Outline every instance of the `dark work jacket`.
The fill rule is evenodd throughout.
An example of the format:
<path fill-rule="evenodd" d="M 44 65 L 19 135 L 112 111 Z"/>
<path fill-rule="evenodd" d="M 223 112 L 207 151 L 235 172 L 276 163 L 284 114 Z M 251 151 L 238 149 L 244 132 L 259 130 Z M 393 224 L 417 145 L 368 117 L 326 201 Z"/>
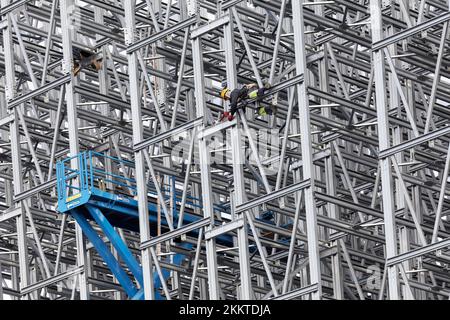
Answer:
<path fill-rule="evenodd" d="M 90 52 L 86 50 L 81 49 L 74 47 L 73 46 L 72 52 L 74 61 L 75 60 L 80 60 L 80 61 L 84 59 L 93 55 L 95 53 Z"/>
<path fill-rule="evenodd" d="M 236 112 L 238 108 L 238 103 L 244 99 L 247 98 L 248 92 L 248 90 L 245 86 L 240 89 L 235 89 L 231 92 L 230 97 L 230 111 L 233 116 Z"/>
<path fill-rule="evenodd" d="M 254 88 L 254 87 L 249 89 L 245 86 L 240 89 L 236 89 L 231 92 L 230 97 L 230 111 L 232 115 L 234 115 L 240 106 L 243 110 L 245 110 L 246 102 L 242 103 L 244 100 L 249 99 L 255 99 L 255 97 L 258 102 L 264 94 L 266 90 L 266 88 L 265 87 L 261 88 Z M 241 103 L 241 105 L 238 104 Z"/>

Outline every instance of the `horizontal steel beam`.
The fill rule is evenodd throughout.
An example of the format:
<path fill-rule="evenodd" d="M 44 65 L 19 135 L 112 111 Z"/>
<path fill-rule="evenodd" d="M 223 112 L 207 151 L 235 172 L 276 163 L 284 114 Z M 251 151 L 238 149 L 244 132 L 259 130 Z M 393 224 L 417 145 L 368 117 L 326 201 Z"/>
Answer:
<path fill-rule="evenodd" d="M 7 14 L 24 5 L 28 2 L 32 1 L 30 0 L 20 0 L 13 2 L 6 6 L 2 8 L 0 8 L 0 16 L 6 15 Z"/>
<path fill-rule="evenodd" d="M 225 224 L 224 224 L 212 229 L 205 232 L 205 240 L 209 240 L 210 239 L 221 235 L 225 233 L 227 233 L 243 226 L 244 226 L 244 220 L 241 218 Z"/>
<path fill-rule="evenodd" d="M 5 118 L 0 119 L 0 127 L 1 127 L 8 124 L 14 120 L 14 115 L 12 114 L 10 114 L 4 117 Z"/>
<path fill-rule="evenodd" d="M 243 1 L 244 0 L 230 0 L 228 1 L 223 3 L 221 7 L 222 10 L 225 10 Z"/>
<path fill-rule="evenodd" d="M 379 50 L 385 47 L 407 38 L 432 27 L 450 20 L 450 11 L 441 15 L 424 22 L 413 27 L 407 29 L 401 32 L 395 34 L 382 40 L 377 42 L 372 45 L 372 50 L 375 51 Z"/>
<path fill-rule="evenodd" d="M 331 155 L 331 151 L 330 148 L 327 148 L 327 149 L 316 152 L 313 155 L 313 162 L 321 160 L 330 156 Z M 301 160 L 300 160 L 293 162 L 291 165 L 291 169 L 294 170 L 299 168 L 303 166 L 303 161 Z"/>
<path fill-rule="evenodd" d="M 142 250 L 156 245 L 157 244 L 177 237 L 203 227 L 211 223 L 211 218 L 205 218 L 186 225 L 182 227 L 178 228 L 159 236 L 153 238 L 147 241 L 141 243 L 140 248 Z"/>
<path fill-rule="evenodd" d="M 67 83 L 71 80 L 71 75 L 69 74 L 67 75 L 62 77 L 58 79 L 48 83 L 26 94 L 10 100 L 8 102 L 8 108 L 12 108 L 17 106 L 33 98 L 38 96 Z"/>
<path fill-rule="evenodd" d="M 232 121 L 227 121 L 219 123 L 211 127 L 206 128 L 201 131 L 197 134 L 198 139 L 200 139 L 213 135 L 217 132 L 220 132 L 227 129 L 232 126 L 236 125 L 237 121 L 234 117 Z"/>
<path fill-rule="evenodd" d="M 24 200 L 35 194 L 47 189 L 54 187 L 56 184 L 56 177 L 52 179 L 39 185 L 20 193 L 16 195 L 14 195 L 13 199 L 16 203 L 17 202 Z"/>
<path fill-rule="evenodd" d="M 150 138 L 144 140 L 134 145 L 133 150 L 135 153 L 150 146 L 156 143 L 160 142 L 173 136 L 180 133 L 184 132 L 197 126 L 203 123 L 203 117 L 199 117 L 199 118 L 192 120 L 172 129 L 163 132 Z"/>
<path fill-rule="evenodd" d="M 382 217 L 383 213 L 380 211 L 365 206 L 336 197 L 323 193 L 318 192 L 314 192 L 317 199 L 336 204 L 336 205 L 341 206 L 345 208 L 351 209 L 355 211 L 363 213 L 377 217 Z"/>
<path fill-rule="evenodd" d="M 259 98 L 263 99 L 268 96 L 296 85 L 302 83 L 304 80 L 304 75 L 300 74 L 286 80 L 275 85 L 274 85 L 265 91 L 264 95 Z"/>
<path fill-rule="evenodd" d="M 298 289 L 292 291 L 278 296 L 271 299 L 272 300 L 288 300 L 292 299 L 309 294 L 317 291 L 319 287 L 317 283 Z"/>
<path fill-rule="evenodd" d="M 259 197 L 247 202 L 240 205 L 236 206 L 235 213 L 243 212 L 259 205 L 263 203 L 272 201 L 276 199 L 292 193 L 303 189 L 309 187 L 311 183 L 310 179 L 308 179 L 293 185 L 284 188 L 266 195 Z"/>
<path fill-rule="evenodd" d="M 36 283 L 30 286 L 22 288 L 20 291 L 22 295 L 28 294 L 34 291 L 41 289 L 50 285 L 56 283 L 83 272 L 84 268 L 84 266 L 80 266 L 69 271 L 65 272 L 53 277 L 47 279 Z"/>
<path fill-rule="evenodd" d="M 422 247 L 418 248 L 391 258 L 387 259 L 386 264 L 386 266 L 390 266 L 418 257 L 422 256 L 431 252 L 439 250 L 447 247 L 450 246 L 450 238 Z"/>
<path fill-rule="evenodd" d="M 227 14 L 205 25 L 203 25 L 191 31 L 191 39 L 194 39 L 212 30 L 220 27 L 230 22 L 230 16 Z"/>
<path fill-rule="evenodd" d="M 428 133 L 412 139 L 408 141 L 385 150 L 380 151 L 378 158 L 383 159 L 387 157 L 392 156 L 399 152 L 412 148 L 424 143 L 440 137 L 450 133 L 450 125 L 441 129 L 433 131 Z"/>
<path fill-rule="evenodd" d="M 3 212 L 5 213 L 0 214 L 0 223 L 15 217 L 19 216 L 22 212 L 22 208 L 20 207 L 7 211 Z"/>
<path fill-rule="evenodd" d="M 159 32 L 153 34 L 149 37 L 136 42 L 133 44 L 127 47 L 126 54 L 130 54 L 144 47 L 164 38 L 171 34 L 190 26 L 198 21 L 198 16 L 194 16 L 187 19 Z"/>

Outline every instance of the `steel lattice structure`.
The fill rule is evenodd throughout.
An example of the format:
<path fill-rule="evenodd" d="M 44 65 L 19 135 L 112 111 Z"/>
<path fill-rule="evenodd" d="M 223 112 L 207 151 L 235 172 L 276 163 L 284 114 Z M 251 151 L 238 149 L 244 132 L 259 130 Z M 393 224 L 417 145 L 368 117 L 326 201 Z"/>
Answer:
<path fill-rule="evenodd" d="M 1 0 L 0 112 L 0 299 L 364 299 L 449 299 L 450 189 L 447 183 L 450 165 L 450 61 L 448 35 L 450 8 L 448 0 L 336 0 L 330 1 L 274 0 L 183 1 L 167 0 Z M 107 173 L 104 182 L 92 180 L 92 186 L 122 199 L 128 197 L 136 202 L 135 219 L 126 226 L 120 216 L 112 228 L 104 229 L 99 221 L 77 222 L 75 213 L 58 211 L 57 162 L 84 152 L 105 156 L 91 163 Z M 271 84 L 262 101 L 251 103 L 231 121 L 215 121 L 228 106 L 218 95 L 225 82 L 231 90 L 248 83 Z M 77 77 L 73 76 L 73 47 L 92 50 L 103 56 L 103 68 L 98 72 L 85 68 Z M 112 249 L 106 260 L 84 229 L 100 235 L 104 248 Z M 275 114 L 258 116 L 252 108 L 267 104 L 276 106 Z M 76 157 L 66 162 L 71 170 L 82 170 Z M 138 261 L 138 266 L 125 264 L 127 251 Z M 118 187 L 106 178 L 113 175 L 126 181 Z M 116 261 L 122 273 L 113 273 L 108 261 Z M 121 283 L 126 278 L 136 297 Z M 187 224 L 181 217 L 195 217 Z"/>

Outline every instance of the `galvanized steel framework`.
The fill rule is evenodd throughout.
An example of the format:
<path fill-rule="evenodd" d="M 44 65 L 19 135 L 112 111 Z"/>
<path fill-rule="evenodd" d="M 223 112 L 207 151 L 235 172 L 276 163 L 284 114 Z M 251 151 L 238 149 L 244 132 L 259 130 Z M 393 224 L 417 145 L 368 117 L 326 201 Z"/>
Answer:
<path fill-rule="evenodd" d="M 450 165 L 450 63 L 448 35 L 450 8 L 447 0 L 345 0 L 323 1 L 284 0 L 215 1 L 127 0 L 28 0 L 1 0 L 0 107 L 0 299 L 126 299 L 125 293 L 70 216 L 56 213 L 55 161 L 88 149 L 135 162 L 135 168 L 127 173 L 138 183 L 139 231 L 118 230 L 143 267 L 145 299 L 154 299 L 156 289 L 167 299 L 442 299 L 450 298 L 449 245 L 450 188 L 447 184 Z M 226 107 L 218 97 L 224 80 L 232 89 L 251 82 L 272 84 L 266 99 L 278 107 L 275 115 L 259 117 L 249 108 L 233 121 L 216 124 L 215 120 Z M 165 202 L 160 191 L 157 200 L 169 221 L 174 208 L 180 213 L 189 209 L 203 219 L 195 226 L 173 225 L 155 238 L 148 222 L 148 182 L 169 184 L 173 176 L 177 182 L 169 192 L 182 191 L 182 200 Z M 72 45 L 101 51 L 105 65 L 99 73 L 85 69 L 77 79 L 72 76 Z M 256 150 L 267 145 L 249 133 L 269 128 L 280 138 L 277 153 Z M 163 267 L 172 271 L 160 288 L 154 288 L 153 277 Z M 188 257 L 180 267 L 161 258 L 179 251 Z M 185 152 L 181 161 L 173 155 L 180 135 L 184 135 Z M 233 235 L 235 246 L 225 247 L 215 239 L 221 234 Z M 227 144 L 218 146 L 211 143 L 212 135 L 227 132 Z M 225 150 L 227 161 L 212 163 L 214 148 Z M 201 198 L 201 208 L 187 208 L 186 197 Z M 230 216 L 215 214 L 213 203 L 230 208 Z M 199 237 L 181 236 L 194 228 L 199 229 Z M 192 251 L 182 247 L 179 241 L 193 243 Z M 267 172 L 271 163 L 276 172 Z M 273 218 L 263 217 L 269 211 Z"/>

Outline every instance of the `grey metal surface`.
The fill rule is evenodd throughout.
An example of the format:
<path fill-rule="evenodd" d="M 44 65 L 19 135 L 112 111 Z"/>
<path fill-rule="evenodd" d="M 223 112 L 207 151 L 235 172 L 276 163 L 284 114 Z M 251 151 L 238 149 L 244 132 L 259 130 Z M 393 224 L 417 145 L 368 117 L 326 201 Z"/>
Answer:
<path fill-rule="evenodd" d="M 449 247 L 450 186 L 447 182 L 450 168 L 450 60 L 448 53 L 449 2 L 445 0 L 351 0 L 317 1 L 298 0 L 250 1 L 91 0 L 77 1 L 0 0 L 0 88 L 0 299 L 126 299 L 125 293 L 71 217 L 57 213 L 55 162 L 80 151 L 94 150 L 135 163 L 132 169 L 115 168 L 109 159 L 103 165 L 136 180 L 140 232 L 117 229 L 143 268 L 145 299 L 154 299 L 156 290 L 167 299 L 446 299 L 450 296 Z M 231 122 L 215 123 L 228 106 L 218 97 L 225 81 L 232 90 L 248 83 L 271 84 L 261 101 L 251 103 Z M 73 46 L 99 52 L 103 57 L 103 68 L 98 72 L 84 68 L 77 77 L 73 77 Z M 159 216 L 170 221 L 167 228 L 153 230 L 148 221 L 148 202 L 160 204 Z M 198 216 L 198 223 L 188 224 L 170 220 L 175 212 Z M 277 107 L 275 115 L 258 116 L 254 110 L 269 103 Z M 162 275 L 162 269 L 170 270 L 170 275 L 154 288 L 154 275 Z M 177 266 L 170 257 L 179 252 L 187 257 Z M 157 185 L 156 195 L 150 194 L 148 185 Z M 220 240 L 224 235 L 231 239 L 227 246 Z M 197 208 L 188 202 L 193 198 L 199 199 Z M 179 243 L 192 244 L 188 250 Z"/>

